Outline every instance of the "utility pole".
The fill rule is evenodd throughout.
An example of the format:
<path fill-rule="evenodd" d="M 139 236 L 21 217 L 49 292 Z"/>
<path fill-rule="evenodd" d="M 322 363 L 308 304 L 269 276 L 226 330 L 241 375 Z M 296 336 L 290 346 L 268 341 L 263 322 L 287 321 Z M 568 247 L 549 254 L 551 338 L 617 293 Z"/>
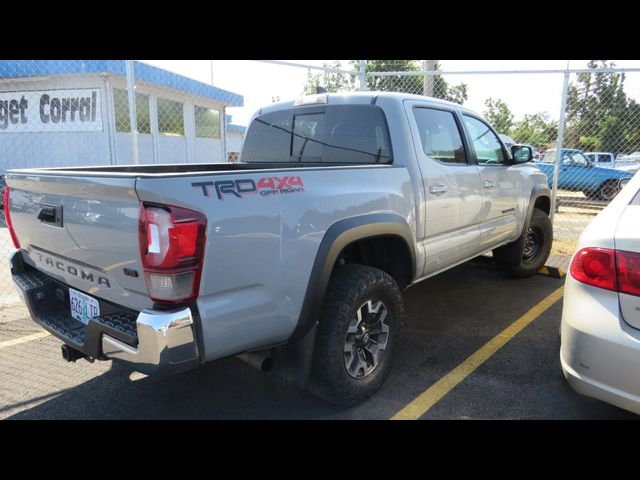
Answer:
<path fill-rule="evenodd" d="M 132 142 L 132 149 L 133 163 L 138 166 L 139 163 L 138 139 L 137 124 L 137 118 L 136 103 L 135 88 L 134 65 L 132 60 L 125 60 L 128 100 L 130 123 L 130 130 Z"/>
<path fill-rule="evenodd" d="M 424 77 L 424 82 L 423 95 L 433 97 L 434 77 L 433 73 L 428 72 L 435 72 L 435 60 L 423 60 L 425 76 Z"/>
<path fill-rule="evenodd" d="M 210 66 L 211 80 L 211 84 L 213 87 L 213 80 L 214 82 L 213 73 L 213 60 L 210 60 Z"/>
<path fill-rule="evenodd" d="M 366 91 L 367 89 L 366 78 L 366 60 L 359 60 L 359 91 Z"/>
<path fill-rule="evenodd" d="M 570 74 L 569 69 L 569 62 L 567 62 L 567 68 L 565 71 L 563 81 L 563 87 L 561 101 L 561 107 L 557 140 L 556 145 L 556 153 L 552 185 L 552 191 L 550 219 L 553 225 L 554 215 L 558 208 L 557 201 L 557 196 L 559 171 L 562 160 L 562 148 L 564 137 L 564 133 L 566 117 L 566 107 Z"/>

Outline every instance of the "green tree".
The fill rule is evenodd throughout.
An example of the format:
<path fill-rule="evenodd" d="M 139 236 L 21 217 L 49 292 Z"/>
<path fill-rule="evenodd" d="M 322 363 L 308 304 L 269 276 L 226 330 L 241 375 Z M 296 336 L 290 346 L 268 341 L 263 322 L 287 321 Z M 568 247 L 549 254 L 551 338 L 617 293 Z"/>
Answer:
<path fill-rule="evenodd" d="M 583 72 L 578 74 L 576 83 L 570 84 L 567 95 L 565 146 L 591 150 L 595 149 L 614 152 L 629 152 L 640 149 L 640 136 L 638 132 L 638 122 L 640 122 L 640 107 L 636 101 L 627 97 L 624 90 L 625 75 L 620 73 L 600 72 L 595 70 L 615 67 L 615 63 L 604 60 L 591 60 L 587 66 L 594 72 Z"/>
<path fill-rule="evenodd" d="M 468 97 L 467 88 L 467 84 L 462 83 L 449 87 L 446 81 L 440 76 L 436 76 L 434 84 L 434 95 L 436 98 L 440 98 L 457 103 L 461 105 L 466 101 Z M 438 97 L 436 92 L 443 91 L 445 92 L 442 97 Z M 438 84 L 442 85 L 437 89 L 436 89 L 435 85 L 439 85 Z"/>
<path fill-rule="evenodd" d="M 329 92 L 334 93 L 344 91 L 352 91 L 356 89 L 355 75 L 338 72 L 324 71 L 313 75 L 309 69 L 307 76 L 307 82 L 304 87 L 304 94 L 315 94 L 317 91 L 317 87 L 323 87 Z M 334 63 L 322 65 L 326 67 L 338 69 L 342 69 L 341 63 L 337 61 L 332 62 Z"/>
<path fill-rule="evenodd" d="M 405 75 L 389 76 L 374 76 L 367 76 L 367 89 L 371 91 L 391 91 L 418 94 L 423 93 L 424 83 L 423 76 L 409 76 Z M 418 72 L 422 70 L 421 62 L 414 60 L 366 60 L 366 69 L 367 73 L 405 72 Z M 359 72 L 360 68 L 359 63 L 354 63 L 355 70 Z"/>
<path fill-rule="evenodd" d="M 374 91 L 392 91 L 416 94 L 423 94 L 425 80 L 424 75 L 412 75 L 384 76 L 368 75 L 367 80 L 367 89 Z M 423 72 L 423 66 L 422 61 L 412 60 L 367 60 L 366 69 L 367 73 L 386 72 Z M 461 104 L 468 99 L 467 85 L 463 83 L 452 86 L 440 75 L 434 75 L 433 82 L 433 97 Z M 434 67 L 435 71 L 441 70 L 439 64 L 436 60 Z M 355 70 L 359 72 L 359 64 L 354 63 Z"/>
<path fill-rule="evenodd" d="M 349 61 L 355 74 L 347 74 L 340 72 L 324 72 L 316 74 L 308 73 L 307 83 L 304 88 L 304 94 L 310 94 L 315 93 L 318 86 L 324 87 L 328 92 L 349 91 L 357 90 L 358 85 L 357 78 L 360 67 L 359 61 Z M 422 94 L 424 90 L 424 75 L 393 75 L 389 76 L 367 75 L 367 90 L 374 91 L 391 91 L 418 94 Z M 366 65 L 366 73 L 387 72 L 421 72 L 423 68 L 420 60 L 367 60 Z M 434 75 L 434 97 L 451 101 L 461 104 L 468 99 L 467 85 L 463 83 L 452 86 L 440 75 Z M 330 64 L 324 64 L 325 67 L 341 68 L 341 63 L 337 61 Z M 436 61 L 434 69 L 439 70 L 439 66 Z"/>
<path fill-rule="evenodd" d="M 534 145 L 537 149 L 544 150 L 556 141 L 558 132 L 558 122 L 552 121 L 549 114 L 546 111 L 533 114 L 526 114 L 522 120 L 515 122 L 510 134 L 518 143 Z"/>
<path fill-rule="evenodd" d="M 514 117 L 507 104 L 501 99 L 494 99 L 490 97 L 485 100 L 485 105 L 487 108 L 483 113 L 484 116 L 493 126 L 499 133 L 510 135 L 514 125 Z"/>

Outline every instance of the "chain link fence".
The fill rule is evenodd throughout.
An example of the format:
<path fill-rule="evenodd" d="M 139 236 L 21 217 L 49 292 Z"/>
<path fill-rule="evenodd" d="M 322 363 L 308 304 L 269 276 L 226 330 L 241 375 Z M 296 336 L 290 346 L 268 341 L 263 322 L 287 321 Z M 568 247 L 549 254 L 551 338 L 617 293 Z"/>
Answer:
<path fill-rule="evenodd" d="M 640 76 L 640 72 L 626 72 L 608 71 L 604 68 L 593 68 L 593 72 L 577 72 L 566 75 L 565 116 L 562 125 L 560 155 L 556 144 L 540 152 L 539 168 L 548 175 L 550 185 L 557 184 L 554 218 L 554 246 L 549 263 L 567 268 L 570 256 L 574 253 L 577 241 L 584 228 L 619 192 L 640 167 Z"/>
<path fill-rule="evenodd" d="M 24 168 L 107 163 L 107 151 L 98 139 L 104 127 L 102 112 L 104 105 L 97 80 L 63 75 L 52 78 L 48 62 L 34 62 L 0 61 L 0 174 L 3 178 L 0 184 L 4 190 L 4 172 L 11 168 Z M 0 326 L 3 330 L 10 329 L 11 325 L 3 325 L 27 314 L 11 279 L 7 258 L 14 247 L 3 217 L 0 226 Z M 59 62 L 58 67 L 61 72 L 73 70 L 75 61 Z"/>
<path fill-rule="evenodd" d="M 553 216 L 555 239 L 549 264 L 566 269 L 580 233 L 595 215 L 605 207 L 640 166 L 640 70 L 618 70 L 603 62 L 593 62 L 586 68 L 566 71 L 444 72 L 436 60 L 379 60 L 371 61 L 329 61 L 324 67 L 270 61 L 272 65 L 256 76 L 255 83 L 265 83 L 265 71 L 276 81 L 293 73 L 307 73 L 298 90 L 289 92 L 289 99 L 305 93 L 315 93 L 320 86 L 328 91 L 392 91 L 437 97 L 467 106 L 471 97 L 483 96 L 482 107 L 474 106 L 496 129 L 505 143 L 529 144 L 535 152 L 535 163 L 547 176 L 551 187 L 557 171 Z M 134 61 L 131 75 L 127 75 L 126 61 L 0 61 L 0 176 L 9 168 L 97 165 L 236 162 L 243 128 L 229 129 L 230 120 L 225 114 L 226 107 L 243 105 L 240 95 Z M 0 231 L 0 293 L 0 324 L 25 313 L 13 288 L 6 259 L 13 246 L 3 222 Z M 545 84 L 554 92 L 550 109 L 538 107 L 539 93 L 532 86 Z M 509 104 L 524 103 L 526 110 L 512 115 Z M 232 149 L 228 146 L 232 132 L 241 135 Z M 279 93 L 274 101 L 285 98 Z M 558 156 L 558 141 L 562 146 Z"/>
<path fill-rule="evenodd" d="M 205 163 L 226 162 L 225 141 L 225 107 L 243 105 L 243 96 L 139 62 L 92 60 L 20 60 L 0 61 L 0 187 L 4 186 L 4 172 L 13 168 L 62 167 L 181 163 Z M 12 284 L 7 257 L 14 248 L 2 216 L 0 236 L 0 323 L 8 322 L 26 313 Z"/>
<path fill-rule="evenodd" d="M 555 238 L 549 264 L 566 270 L 581 233 L 591 219 L 611 201 L 640 167 L 640 69 L 617 69 L 603 61 L 589 63 L 587 68 L 574 71 L 440 72 L 437 61 L 419 60 L 377 60 L 368 62 L 352 62 L 355 68 L 354 77 L 365 67 L 366 74 L 360 81 L 338 82 L 336 89 L 335 75 L 323 73 L 323 78 L 332 91 L 362 90 L 367 91 L 393 91 L 434 97 L 465 105 L 470 93 L 476 91 L 485 92 L 484 108 L 476 108 L 497 130 L 507 147 L 513 144 L 530 144 L 534 153 L 534 164 L 547 175 L 554 197 L 553 221 Z M 535 103 L 536 90 L 530 87 L 541 83 L 555 86 L 555 102 L 550 111 L 541 110 Z M 508 102 L 503 96 L 511 95 L 511 101 L 534 98 L 527 111 L 516 119 L 509 109 Z M 342 78 L 351 78 L 341 71 Z M 557 145 L 561 145 L 559 159 Z"/>

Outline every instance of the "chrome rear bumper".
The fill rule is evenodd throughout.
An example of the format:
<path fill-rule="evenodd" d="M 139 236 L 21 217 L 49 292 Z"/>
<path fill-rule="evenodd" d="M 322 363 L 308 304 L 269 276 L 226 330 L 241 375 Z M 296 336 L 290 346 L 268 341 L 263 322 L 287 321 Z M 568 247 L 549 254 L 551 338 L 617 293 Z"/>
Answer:
<path fill-rule="evenodd" d="M 186 307 L 175 310 L 158 310 L 146 309 L 138 313 L 99 300 L 101 316 L 91 318 L 86 325 L 72 317 L 68 305 L 68 287 L 48 275 L 25 264 L 20 249 L 10 255 L 12 278 L 21 293 L 34 321 L 78 353 L 74 358 L 86 357 L 101 360 L 112 359 L 126 364 L 133 369 L 146 374 L 173 373 L 190 369 L 199 365 L 199 359 L 192 313 L 190 308 Z"/>
<path fill-rule="evenodd" d="M 116 359 L 129 365 L 134 369 L 143 373 L 149 374 L 181 371 L 196 367 L 198 363 L 198 358 L 193 328 L 193 319 L 189 308 L 169 312 L 165 311 L 143 310 L 136 319 L 136 326 L 138 337 L 138 344 L 136 348 L 106 334 L 102 335 L 102 351 L 105 356 L 112 359 Z"/>

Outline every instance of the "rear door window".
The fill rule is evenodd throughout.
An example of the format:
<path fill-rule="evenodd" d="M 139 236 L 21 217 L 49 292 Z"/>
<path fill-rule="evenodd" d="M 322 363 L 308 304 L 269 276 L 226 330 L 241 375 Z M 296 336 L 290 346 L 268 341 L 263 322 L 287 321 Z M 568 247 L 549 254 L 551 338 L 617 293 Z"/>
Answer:
<path fill-rule="evenodd" d="M 460 132 L 454 116 L 452 112 L 423 107 L 416 107 L 414 110 L 414 117 L 418 128 L 423 150 L 426 155 L 440 162 L 452 164 L 467 165 L 467 157 Z"/>
<path fill-rule="evenodd" d="M 265 114 L 255 118 L 248 129 L 242 154 L 242 162 L 269 162 L 361 164 L 392 163 L 391 147 L 388 129 L 383 112 L 379 107 L 371 105 L 336 105 L 321 107 L 304 107 Z"/>

